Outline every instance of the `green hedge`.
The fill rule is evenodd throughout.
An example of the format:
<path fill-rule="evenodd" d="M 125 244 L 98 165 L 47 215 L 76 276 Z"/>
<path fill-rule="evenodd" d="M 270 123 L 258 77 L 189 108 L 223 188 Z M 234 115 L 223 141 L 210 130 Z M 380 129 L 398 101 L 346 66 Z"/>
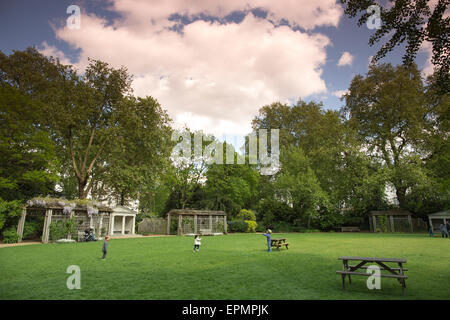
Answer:
<path fill-rule="evenodd" d="M 239 219 L 237 220 L 228 221 L 228 230 L 231 232 L 256 232 L 256 230 L 258 225 L 256 221 L 244 220 Z"/>
<path fill-rule="evenodd" d="M 9 228 L 4 231 L 3 232 L 3 243 L 16 243 L 18 242 L 19 236 L 15 228 L 11 227 L 12 228 Z"/>
<path fill-rule="evenodd" d="M 232 221 L 227 221 L 228 226 L 228 230 L 231 232 L 246 232 L 248 228 L 248 223 L 243 220 L 234 220 Z"/>
<path fill-rule="evenodd" d="M 251 221 L 247 220 L 244 222 L 246 222 L 248 226 L 246 232 L 252 233 L 256 232 L 257 225 L 256 221 Z"/>

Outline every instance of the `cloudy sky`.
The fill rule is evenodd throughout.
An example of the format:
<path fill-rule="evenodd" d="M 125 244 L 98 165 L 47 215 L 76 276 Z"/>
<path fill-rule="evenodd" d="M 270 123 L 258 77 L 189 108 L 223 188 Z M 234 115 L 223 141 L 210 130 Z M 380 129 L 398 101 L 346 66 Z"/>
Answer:
<path fill-rule="evenodd" d="M 133 87 L 135 96 L 154 96 L 169 113 L 177 127 L 185 125 L 195 130 L 201 130 L 218 135 L 244 135 L 250 131 L 250 122 L 258 113 L 259 107 L 278 101 L 293 104 L 300 98 L 306 101 L 322 101 L 326 109 L 339 109 L 343 103 L 339 98 L 345 91 L 356 74 L 366 74 L 370 57 L 375 54 L 379 46 L 368 47 L 368 39 L 374 31 L 365 26 L 357 27 L 356 20 L 344 16 L 339 0 L 156 0 L 96 0 L 92 1 L 40 0 L 0 1 L 0 50 L 7 54 L 35 45 L 42 53 L 59 57 L 63 62 L 73 64 L 82 72 L 89 58 L 100 59 L 118 67 L 124 65 L 134 77 Z M 80 29 L 72 29 L 67 26 L 67 8 L 74 3 L 81 9 Z M 425 72 L 430 72 L 429 54 L 430 47 L 424 46 L 416 59 L 418 64 Z M 402 51 L 397 49 L 383 61 L 397 64 L 401 62 Z"/>

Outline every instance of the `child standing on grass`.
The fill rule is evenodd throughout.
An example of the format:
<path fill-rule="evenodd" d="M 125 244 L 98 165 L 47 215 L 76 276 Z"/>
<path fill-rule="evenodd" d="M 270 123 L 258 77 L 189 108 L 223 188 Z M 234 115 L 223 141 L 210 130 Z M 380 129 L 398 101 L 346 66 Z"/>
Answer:
<path fill-rule="evenodd" d="M 106 236 L 104 241 L 102 249 L 103 255 L 102 260 L 104 260 L 106 256 L 108 248 L 108 244 L 110 237 L 108 236 Z"/>
<path fill-rule="evenodd" d="M 268 252 L 272 252 L 271 247 L 271 232 L 273 232 L 269 229 L 267 229 L 266 233 L 262 234 L 267 237 Z"/>
<path fill-rule="evenodd" d="M 197 251 L 197 252 L 199 251 L 199 247 L 201 244 L 201 239 L 198 234 L 197 236 L 196 234 L 194 241 L 194 248 L 193 252 Z"/>

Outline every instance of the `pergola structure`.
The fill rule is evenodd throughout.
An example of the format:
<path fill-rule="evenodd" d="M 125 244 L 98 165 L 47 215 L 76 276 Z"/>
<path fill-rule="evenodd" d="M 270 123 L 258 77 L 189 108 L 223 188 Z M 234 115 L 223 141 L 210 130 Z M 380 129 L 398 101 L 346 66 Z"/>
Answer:
<path fill-rule="evenodd" d="M 413 226 L 411 212 L 398 209 L 390 209 L 392 210 L 378 211 L 370 211 L 369 220 L 370 228 L 371 232 L 413 232 Z"/>
<path fill-rule="evenodd" d="M 439 230 L 439 227 L 442 222 L 445 225 L 447 221 L 450 221 L 450 210 L 446 210 L 444 211 L 443 211 L 431 214 L 428 215 L 429 225 L 433 227 L 433 230 Z M 433 223 L 433 222 L 437 220 L 437 222 Z"/>
<path fill-rule="evenodd" d="M 225 212 L 221 211 L 195 210 L 189 209 L 172 209 L 167 216 L 167 234 L 170 234 L 171 221 L 178 219 L 177 230 L 177 235 L 195 234 L 210 235 L 227 234 L 227 217 Z"/>
<path fill-rule="evenodd" d="M 96 238 L 107 235 L 128 234 L 134 234 L 135 230 L 135 216 L 137 213 L 124 207 L 119 206 L 112 208 L 93 202 L 87 202 L 79 203 L 62 199 L 57 199 L 48 198 L 44 199 L 36 199 L 28 201 L 26 206 L 23 207 L 17 230 L 19 237 L 19 242 L 22 241 L 25 222 L 27 217 L 38 216 L 44 216 L 44 222 L 41 241 L 48 244 L 50 235 L 50 226 L 53 221 L 62 221 L 70 219 L 74 219 L 76 223 L 76 229 L 77 233 L 81 233 L 88 228 L 92 228 Z M 68 234 L 66 238 L 70 239 L 72 235 Z"/>

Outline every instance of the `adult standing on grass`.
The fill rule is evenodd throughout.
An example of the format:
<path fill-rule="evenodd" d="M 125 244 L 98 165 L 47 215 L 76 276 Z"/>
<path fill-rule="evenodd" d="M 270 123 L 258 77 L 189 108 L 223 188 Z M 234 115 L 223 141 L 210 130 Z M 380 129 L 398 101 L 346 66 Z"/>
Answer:
<path fill-rule="evenodd" d="M 106 236 L 103 244 L 102 250 L 103 254 L 102 259 L 103 261 L 106 257 L 107 252 L 108 248 L 108 244 L 110 237 L 108 236 Z"/>
<path fill-rule="evenodd" d="M 269 252 L 273 251 L 271 249 L 271 232 L 273 232 L 269 229 L 267 229 L 266 233 L 262 234 L 267 237 L 268 252 Z"/>
<path fill-rule="evenodd" d="M 450 224 L 448 220 L 446 222 L 447 233 L 450 235 Z"/>
<path fill-rule="evenodd" d="M 448 238 L 449 234 L 447 230 L 447 226 L 442 223 L 440 226 L 440 228 L 442 237 L 443 239 L 445 235 L 445 238 Z"/>

